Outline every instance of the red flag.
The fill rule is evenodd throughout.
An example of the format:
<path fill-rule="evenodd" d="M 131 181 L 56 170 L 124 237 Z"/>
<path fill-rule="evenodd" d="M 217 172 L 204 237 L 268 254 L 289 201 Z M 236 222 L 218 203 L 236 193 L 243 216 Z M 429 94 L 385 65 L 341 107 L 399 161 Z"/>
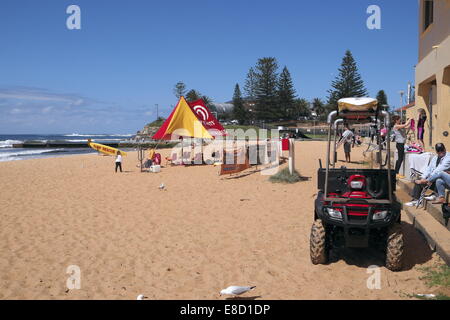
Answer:
<path fill-rule="evenodd" d="M 203 100 L 199 98 L 199 100 L 192 102 L 188 102 L 189 106 L 197 117 L 212 136 L 225 136 L 227 135 L 226 131 L 220 123 L 214 116 L 207 107 Z"/>

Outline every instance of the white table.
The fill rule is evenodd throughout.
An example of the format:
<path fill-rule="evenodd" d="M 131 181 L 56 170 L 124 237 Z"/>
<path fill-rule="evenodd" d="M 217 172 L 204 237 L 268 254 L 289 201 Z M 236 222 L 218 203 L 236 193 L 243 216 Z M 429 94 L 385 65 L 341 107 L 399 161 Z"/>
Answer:
<path fill-rule="evenodd" d="M 434 154 L 430 152 L 422 153 L 423 154 L 405 152 L 405 158 L 400 169 L 400 174 L 404 175 L 406 179 L 410 179 L 411 169 L 412 168 L 421 172 L 425 171 L 430 161 Z M 396 150 L 395 155 L 395 159 L 394 166 L 399 154 Z"/>

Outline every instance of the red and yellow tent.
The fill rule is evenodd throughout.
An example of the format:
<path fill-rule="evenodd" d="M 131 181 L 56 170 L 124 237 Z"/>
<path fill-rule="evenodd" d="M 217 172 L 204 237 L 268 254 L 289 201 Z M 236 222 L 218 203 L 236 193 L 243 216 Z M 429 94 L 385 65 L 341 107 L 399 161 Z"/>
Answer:
<path fill-rule="evenodd" d="M 172 134 L 183 137 L 187 137 L 209 139 L 213 139 L 214 137 L 205 126 L 203 121 L 205 119 L 199 120 L 198 116 L 194 111 L 195 109 L 188 104 L 184 97 L 181 97 L 173 111 L 160 128 L 151 139 L 158 140 L 168 140 L 172 139 Z"/>

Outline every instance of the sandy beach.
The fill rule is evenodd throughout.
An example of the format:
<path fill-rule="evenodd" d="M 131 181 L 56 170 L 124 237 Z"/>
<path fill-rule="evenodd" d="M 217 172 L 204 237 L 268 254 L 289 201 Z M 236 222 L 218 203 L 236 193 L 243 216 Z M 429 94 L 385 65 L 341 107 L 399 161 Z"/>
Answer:
<path fill-rule="evenodd" d="M 326 265 L 311 265 L 309 254 L 309 237 L 313 216 L 313 203 L 316 192 L 316 174 L 319 158 L 324 159 L 326 142 L 296 142 L 296 167 L 301 174 L 312 179 L 291 185 L 274 184 L 253 168 L 236 177 L 218 176 L 219 167 L 210 166 L 166 167 L 159 173 L 141 173 L 137 166 L 137 154 L 131 151 L 123 163 L 124 173 L 114 173 L 114 158 L 106 156 L 87 155 L 5 162 L 0 163 L 0 247 L 0 299 L 135 299 L 139 293 L 151 299 L 220 299 L 218 292 L 229 285 L 255 285 L 256 289 L 245 296 L 260 299 L 406 299 L 408 294 L 430 292 L 421 277 L 420 268 L 434 265 L 440 258 L 431 252 L 424 239 L 403 216 L 406 247 L 406 265 L 404 271 L 393 272 L 381 267 L 381 290 L 368 290 L 366 283 L 368 278 L 367 267 L 371 265 L 383 265 L 383 255 L 372 250 L 342 250 L 339 258 Z M 67 290 L 66 283 L 69 276 L 66 272 L 69 265 L 78 265 L 81 271 L 81 289 Z M 353 149 L 352 157 L 361 161 L 363 147 Z M 157 187 L 162 183 L 166 185 L 165 191 Z M 162 150 L 163 158 L 170 150 Z"/>

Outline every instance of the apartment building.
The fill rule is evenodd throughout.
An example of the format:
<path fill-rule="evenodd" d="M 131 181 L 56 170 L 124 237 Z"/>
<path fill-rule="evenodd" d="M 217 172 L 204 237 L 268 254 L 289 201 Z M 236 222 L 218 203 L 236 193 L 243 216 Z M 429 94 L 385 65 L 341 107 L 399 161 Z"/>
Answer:
<path fill-rule="evenodd" d="M 418 113 L 420 109 L 424 109 L 427 114 L 427 121 L 425 127 L 425 134 L 424 139 L 426 150 L 432 150 L 437 142 L 444 142 L 450 151 L 450 0 L 419 0 L 419 60 L 416 66 L 416 82 L 415 105 L 416 106 L 406 109 L 406 117 L 417 119 Z"/>

